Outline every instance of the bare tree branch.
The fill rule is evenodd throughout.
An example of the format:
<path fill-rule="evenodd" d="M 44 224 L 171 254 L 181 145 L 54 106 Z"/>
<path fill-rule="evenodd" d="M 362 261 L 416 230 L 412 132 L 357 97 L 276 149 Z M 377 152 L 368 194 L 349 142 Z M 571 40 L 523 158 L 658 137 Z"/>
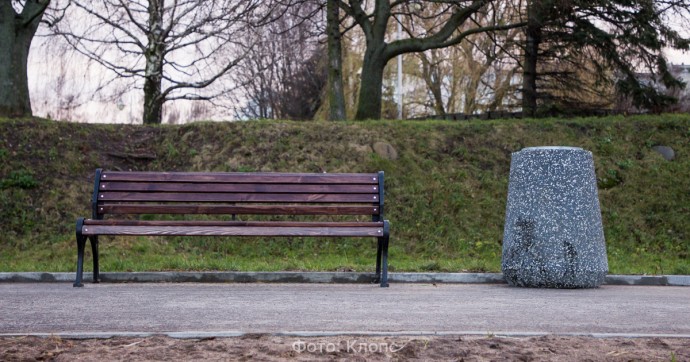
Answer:
<path fill-rule="evenodd" d="M 71 0 L 74 5 L 72 24 L 61 24 L 53 33 L 63 36 L 76 51 L 123 78 L 138 78 L 143 83 L 144 95 L 144 122 L 149 123 L 160 123 L 163 103 L 171 99 L 211 99 L 213 94 L 223 93 L 216 90 L 207 94 L 183 95 L 177 94 L 185 89 L 192 89 L 198 92 L 216 84 L 245 59 L 244 54 L 251 45 L 242 43 L 257 24 L 271 19 L 282 10 L 272 7 L 272 1 L 250 0 L 237 1 L 233 0 L 205 1 L 201 0 L 104 0 L 100 2 L 92 2 L 84 0 Z"/>

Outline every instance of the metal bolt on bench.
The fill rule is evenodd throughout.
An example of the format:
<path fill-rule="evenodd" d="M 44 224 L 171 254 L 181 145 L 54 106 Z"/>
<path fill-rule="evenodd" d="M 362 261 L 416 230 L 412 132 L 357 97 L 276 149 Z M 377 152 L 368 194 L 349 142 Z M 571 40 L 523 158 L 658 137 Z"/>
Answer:
<path fill-rule="evenodd" d="M 390 230 L 389 220 L 384 220 L 384 171 L 373 174 L 279 173 L 148 172 L 121 172 L 96 169 L 92 200 L 92 219 L 79 218 L 76 223 L 77 261 L 76 287 L 82 286 L 84 252 L 86 240 L 90 241 L 93 257 L 93 282 L 99 283 L 99 235 L 224 236 L 309 237 L 375 237 L 377 241 L 376 271 L 373 281 L 383 287 L 388 287 L 388 250 Z M 285 215 L 316 216 L 320 215 L 339 216 L 370 216 L 372 221 L 236 221 L 234 215 Z M 232 215 L 233 221 L 183 220 L 134 220 L 122 218 L 123 215 L 174 214 Z M 104 219 L 105 215 L 117 217 Z"/>

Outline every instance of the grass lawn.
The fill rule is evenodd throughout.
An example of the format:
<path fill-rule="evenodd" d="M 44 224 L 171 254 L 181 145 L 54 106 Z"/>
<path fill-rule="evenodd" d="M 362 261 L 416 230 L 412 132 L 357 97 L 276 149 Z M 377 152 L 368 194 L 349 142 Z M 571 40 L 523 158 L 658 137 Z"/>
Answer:
<path fill-rule="evenodd" d="M 690 274 L 690 115 L 662 115 L 658 116 L 456 122 L 436 121 L 302 122 L 259 121 L 227 123 L 204 122 L 179 126 L 146 126 L 77 124 L 35 119 L 0 121 L 0 271 L 74 271 L 77 264 L 73 225 L 77 216 L 89 216 L 94 169 L 176 171 L 386 172 L 386 218 L 391 220 L 390 270 L 395 271 L 500 271 L 501 247 L 511 153 L 530 146 L 556 145 L 581 147 L 594 153 L 594 157 L 611 274 Z M 370 271 L 374 269 L 375 239 L 223 238 L 179 237 L 101 237 L 101 271 L 208 270 L 313 270 Z M 677 157 L 669 162 L 651 148 L 657 145 L 672 146 Z M 375 151 L 377 141 L 393 146 L 398 156 L 392 159 Z"/>

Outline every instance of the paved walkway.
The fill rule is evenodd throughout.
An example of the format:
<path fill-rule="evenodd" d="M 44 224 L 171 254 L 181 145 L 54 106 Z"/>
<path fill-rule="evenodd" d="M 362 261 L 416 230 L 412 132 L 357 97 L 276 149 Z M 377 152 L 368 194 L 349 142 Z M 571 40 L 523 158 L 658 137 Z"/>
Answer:
<path fill-rule="evenodd" d="M 123 284 L 88 284 L 83 288 L 74 288 L 68 283 L 0 283 L 0 335 L 53 334 L 76 337 L 126 335 L 168 334 L 173 336 L 236 335 L 247 333 L 262 333 L 307 335 L 359 333 L 368 334 L 486 334 L 490 333 L 520 335 L 551 333 L 556 334 L 632 335 L 672 335 L 690 338 L 690 288 L 663 286 L 604 286 L 597 289 L 577 290 L 525 289 L 493 284 L 395 284 L 388 288 L 359 284 Z"/>

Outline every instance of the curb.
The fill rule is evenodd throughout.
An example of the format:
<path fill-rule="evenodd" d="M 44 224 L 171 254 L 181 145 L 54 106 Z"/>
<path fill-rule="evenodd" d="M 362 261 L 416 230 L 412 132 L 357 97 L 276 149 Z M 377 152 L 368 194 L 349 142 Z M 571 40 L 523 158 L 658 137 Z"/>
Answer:
<path fill-rule="evenodd" d="M 582 332 L 566 333 L 532 332 L 528 331 L 522 332 L 462 331 L 407 331 L 385 332 L 349 331 L 342 332 L 320 331 L 287 331 L 272 333 L 250 333 L 239 331 L 229 331 L 207 332 L 197 331 L 175 332 L 138 332 L 134 331 L 128 332 L 116 331 L 118 332 L 67 332 L 45 333 L 0 333 L 0 338 L 12 338 L 29 336 L 43 338 L 56 337 L 66 339 L 108 339 L 121 337 L 138 338 L 145 338 L 157 336 L 164 336 L 177 339 L 231 338 L 261 335 L 284 337 L 315 338 L 324 337 L 425 337 L 476 336 L 503 338 L 523 338 L 548 336 L 607 338 L 675 338 L 690 339 L 690 334 L 660 334 L 638 333 L 592 333 Z"/>
<path fill-rule="evenodd" d="M 101 281 L 111 283 L 268 283 L 333 283 L 337 284 L 358 283 L 365 284 L 374 282 L 372 273 L 346 272 L 109 272 L 101 274 Z M 435 284 L 455 283 L 470 284 L 505 284 L 502 273 L 389 273 L 389 283 L 412 283 Z M 690 286 L 690 275 L 607 275 L 603 285 L 660 286 Z M 11 273 L 5 272 L 0 274 L 0 283 L 33 283 L 74 282 L 75 273 L 53 272 L 23 272 Z M 84 279 L 87 284 L 92 278 L 91 273 L 84 273 Z"/>

